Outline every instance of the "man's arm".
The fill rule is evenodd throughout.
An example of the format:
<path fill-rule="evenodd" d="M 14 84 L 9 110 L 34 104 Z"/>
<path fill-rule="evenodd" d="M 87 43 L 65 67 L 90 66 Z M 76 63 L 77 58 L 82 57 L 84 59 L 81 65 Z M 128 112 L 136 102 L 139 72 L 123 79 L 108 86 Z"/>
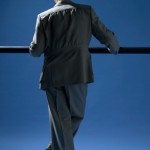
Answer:
<path fill-rule="evenodd" d="M 36 57 L 40 57 L 43 52 L 44 52 L 45 46 L 45 37 L 43 27 L 40 16 L 38 14 L 36 24 L 35 31 L 32 42 L 31 43 L 29 47 L 29 51 L 32 56 Z"/>
<path fill-rule="evenodd" d="M 114 33 L 112 32 L 100 21 L 93 8 L 91 8 L 91 12 L 92 26 L 92 33 L 101 43 L 106 45 L 109 51 L 114 54 L 117 54 L 120 48 L 120 46 Z"/>

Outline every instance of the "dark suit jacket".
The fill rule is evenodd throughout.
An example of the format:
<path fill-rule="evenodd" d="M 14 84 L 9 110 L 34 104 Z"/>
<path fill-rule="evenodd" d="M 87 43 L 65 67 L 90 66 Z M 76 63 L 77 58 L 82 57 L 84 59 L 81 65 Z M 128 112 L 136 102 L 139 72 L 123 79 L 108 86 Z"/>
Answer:
<path fill-rule="evenodd" d="M 99 41 L 107 46 L 109 51 L 113 53 L 117 53 L 119 49 L 119 45 L 115 36 L 113 32 L 106 28 L 104 24 L 99 20 L 91 6 L 78 4 L 72 2 L 72 1 L 65 0 L 58 3 L 52 8 L 46 11 L 39 14 L 37 18 L 36 26 L 34 35 L 33 40 L 30 45 L 30 52 L 32 56 L 39 57 L 44 52 L 44 62 L 42 71 L 40 79 L 40 85 L 41 89 L 46 90 L 47 86 L 51 84 L 55 86 L 61 86 L 67 84 L 86 83 L 90 83 L 94 81 L 92 65 L 91 59 L 91 55 L 88 49 L 92 33 Z"/>

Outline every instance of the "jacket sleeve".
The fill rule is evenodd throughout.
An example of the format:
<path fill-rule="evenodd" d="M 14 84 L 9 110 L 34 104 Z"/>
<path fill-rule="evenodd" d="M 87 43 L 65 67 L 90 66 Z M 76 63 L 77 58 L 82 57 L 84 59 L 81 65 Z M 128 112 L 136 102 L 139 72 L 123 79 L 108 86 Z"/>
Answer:
<path fill-rule="evenodd" d="M 43 52 L 44 52 L 45 46 L 45 36 L 44 32 L 43 27 L 40 16 L 38 14 L 35 28 L 35 32 L 33 38 L 33 39 L 29 47 L 29 52 L 32 56 L 36 57 L 40 57 Z"/>
<path fill-rule="evenodd" d="M 96 14 L 93 8 L 91 6 L 91 19 L 92 33 L 101 43 L 106 45 L 107 48 L 111 53 L 116 54 L 119 52 L 120 47 L 116 37 L 115 38 L 115 34 L 106 27 L 100 20 Z"/>

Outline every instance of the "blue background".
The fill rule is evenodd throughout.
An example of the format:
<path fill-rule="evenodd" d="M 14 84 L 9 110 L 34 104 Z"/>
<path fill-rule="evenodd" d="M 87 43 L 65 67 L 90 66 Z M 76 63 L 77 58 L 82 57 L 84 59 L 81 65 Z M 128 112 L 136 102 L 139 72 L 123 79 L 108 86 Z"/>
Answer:
<path fill-rule="evenodd" d="M 95 81 L 93 84 L 89 84 L 85 118 L 75 140 L 75 145 L 77 150 L 136 150 L 150 150 L 150 79 L 150 55 L 128 55 L 96 54 L 92 54 L 93 65 Z M 39 58 L 34 58 L 27 54 L 0 54 L 0 148 L 4 150 L 41 150 L 45 148 L 49 142 L 50 138 L 50 133 L 47 103 L 45 92 L 39 90 L 38 85 L 39 76 L 41 71 L 43 60 L 43 56 Z M 74 2 L 84 3 L 92 5 L 103 23 L 109 28 L 116 33 L 121 46 L 150 46 L 150 16 L 149 18 L 150 11 L 149 7 L 150 1 L 146 0 L 120 0 L 100 0 L 86 0 L 77 0 Z M 0 10 L 1 17 L 0 22 L 0 46 L 10 46 L 15 45 L 20 46 L 28 46 L 32 40 L 35 24 L 37 14 L 53 6 L 55 2 L 48 0 L 31 0 L 19 1 L 15 0 L 11 1 L 1 1 Z M 93 38 L 90 45 L 92 47 L 103 47 L 97 40 Z"/>

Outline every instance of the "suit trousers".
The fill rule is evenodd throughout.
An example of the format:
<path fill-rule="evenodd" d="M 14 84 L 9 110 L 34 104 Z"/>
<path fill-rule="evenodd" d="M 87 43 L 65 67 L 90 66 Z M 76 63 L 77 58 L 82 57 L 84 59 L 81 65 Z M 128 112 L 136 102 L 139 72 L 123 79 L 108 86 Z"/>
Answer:
<path fill-rule="evenodd" d="M 46 92 L 47 97 L 48 101 L 49 114 L 51 127 L 51 139 L 52 137 L 51 145 L 51 149 L 54 150 L 74 150 L 74 143 L 73 139 L 77 132 L 79 128 L 80 124 L 84 117 L 86 101 L 87 92 L 88 84 L 86 83 L 79 83 L 81 84 L 76 84 L 66 85 L 59 87 L 49 86 Z"/>

